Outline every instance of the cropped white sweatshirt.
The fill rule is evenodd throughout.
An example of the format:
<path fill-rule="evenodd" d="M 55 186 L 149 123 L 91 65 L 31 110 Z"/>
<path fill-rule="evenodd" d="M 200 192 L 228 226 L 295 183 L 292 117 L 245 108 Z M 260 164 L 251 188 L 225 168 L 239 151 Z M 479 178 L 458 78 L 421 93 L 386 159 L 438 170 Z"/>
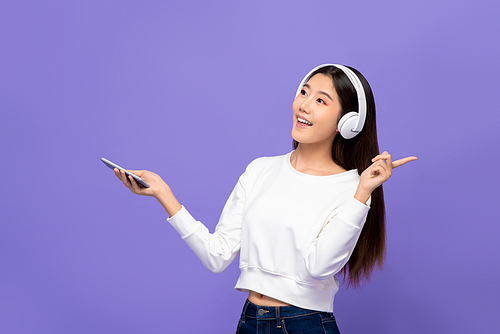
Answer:
<path fill-rule="evenodd" d="M 360 177 L 355 169 L 331 176 L 313 176 L 296 171 L 291 165 L 289 153 L 283 156 L 259 158 L 249 164 L 229 197 L 214 233 L 210 233 L 202 223 L 194 219 L 184 207 L 173 216 L 167 219 L 207 268 L 216 273 L 223 271 L 240 252 L 240 275 L 235 288 L 246 292 L 251 290 L 299 307 L 318 311 L 333 312 L 333 299 L 340 286 L 335 276 L 347 262 L 355 246 L 370 207 L 353 198 Z"/>

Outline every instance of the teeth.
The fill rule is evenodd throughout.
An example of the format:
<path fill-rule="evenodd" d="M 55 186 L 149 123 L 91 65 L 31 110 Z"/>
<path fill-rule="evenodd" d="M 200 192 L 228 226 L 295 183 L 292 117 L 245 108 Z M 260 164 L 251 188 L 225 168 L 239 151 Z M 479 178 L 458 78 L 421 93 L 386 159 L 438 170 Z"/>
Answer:
<path fill-rule="evenodd" d="M 297 117 L 297 119 L 298 121 L 307 125 L 312 125 L 312 123 L 311 123 L 306 120 L 299 117 Z"/>

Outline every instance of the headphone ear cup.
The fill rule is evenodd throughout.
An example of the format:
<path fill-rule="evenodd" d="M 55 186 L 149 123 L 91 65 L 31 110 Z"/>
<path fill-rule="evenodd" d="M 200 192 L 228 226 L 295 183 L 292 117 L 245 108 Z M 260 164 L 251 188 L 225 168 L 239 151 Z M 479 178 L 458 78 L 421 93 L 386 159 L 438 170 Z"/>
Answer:
<path fill-rule="evenodd" d="M 346 139 L 350 139 L 356 136 L 359 132 L 354 132 L 350 130 L 354 129 L 357 123 L 358 119 L 359 116 L 357 112 L 349 112 L 340 119 L 338 125 L 338 129 L 342 137 Z"/>

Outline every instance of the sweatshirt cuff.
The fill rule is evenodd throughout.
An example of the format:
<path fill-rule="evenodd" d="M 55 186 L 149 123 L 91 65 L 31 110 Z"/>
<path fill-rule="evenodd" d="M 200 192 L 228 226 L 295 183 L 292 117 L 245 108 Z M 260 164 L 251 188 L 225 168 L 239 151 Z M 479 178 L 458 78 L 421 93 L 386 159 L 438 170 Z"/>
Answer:
<path fill-rule="evenodd" d="M 180 210 L 176 214 L 171 217 L 167 218 L 167 222 L 169 222 L 179 234 L 180 234 L 181 238 L 186 238 L 196 230 L 199 223 L 194 219 L 183 205 Z"/>
<path fill-rule="evenodd" d="M 362 228 L 366 219 L 367 214 L 370 208 L 370 206 L 360 202 L 353 197 L 347 200 L 338 216 L 338 218 L 345 222 L 358 228 Z M 370 201 L 367 202 L 370 203 Z"/>

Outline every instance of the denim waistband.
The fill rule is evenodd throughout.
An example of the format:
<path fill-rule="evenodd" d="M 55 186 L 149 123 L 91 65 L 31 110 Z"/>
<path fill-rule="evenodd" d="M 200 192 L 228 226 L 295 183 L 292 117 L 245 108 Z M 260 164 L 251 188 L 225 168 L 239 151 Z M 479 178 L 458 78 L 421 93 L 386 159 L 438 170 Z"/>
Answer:
<path fill-rule="evenodd" d="M 280 306 L 276 307 L 270 306 L 261 306 L 251 303 L 247 298 L 242 315 L 251 318 L 256 318 L 260 320 L 275 320 L 291 318 L 309 315 L 314 314 L 321 314 L 322 316 L 326 316 L 330 318 L 334 318 L 333 313 L 311 310 L 301 308 L 294 306 Z"/>

